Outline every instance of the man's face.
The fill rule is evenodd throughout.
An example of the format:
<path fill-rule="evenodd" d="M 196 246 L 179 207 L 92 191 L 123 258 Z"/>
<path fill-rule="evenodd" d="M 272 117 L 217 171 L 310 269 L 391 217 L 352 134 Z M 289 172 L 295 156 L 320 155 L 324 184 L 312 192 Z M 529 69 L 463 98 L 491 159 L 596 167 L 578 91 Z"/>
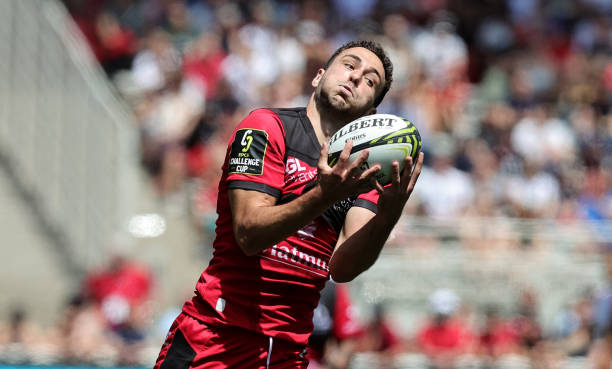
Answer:
<path fill-rule="evenodd" d="M 384 68 L 379 58 L 373 52 L 361 47 L 355 47 L 343 51 L 335 58 L 327 69 L 320 69 L 312 83 L 315 88 L 315 98 L 320 105 L 326 109 L 345 114 L 349 120 L 355 119 L 363 115 L 375 112 L 373 104 L 376 97 L 382 89 L 385 82 Z"/>

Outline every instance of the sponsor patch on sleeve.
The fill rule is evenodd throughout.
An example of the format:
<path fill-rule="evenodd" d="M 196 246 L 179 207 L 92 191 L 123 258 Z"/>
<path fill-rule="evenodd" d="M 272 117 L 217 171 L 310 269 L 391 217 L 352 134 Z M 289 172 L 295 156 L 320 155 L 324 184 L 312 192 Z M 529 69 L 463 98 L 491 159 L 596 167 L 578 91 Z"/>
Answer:
<path fill-rule="evenodd" d="M 240 174 L 263 175 L 264 160 L 268 141 L 268 135 L 266 131 L 255 129 L 241 129 L 236 132 L 234 140 L 231 146 L 229 161 L 229 174 Z"/>

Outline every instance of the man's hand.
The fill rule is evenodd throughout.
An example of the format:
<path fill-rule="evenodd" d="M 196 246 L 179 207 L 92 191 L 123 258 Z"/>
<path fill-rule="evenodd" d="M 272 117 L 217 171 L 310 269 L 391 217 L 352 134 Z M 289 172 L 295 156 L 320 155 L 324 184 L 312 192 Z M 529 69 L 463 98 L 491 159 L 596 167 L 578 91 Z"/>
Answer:
<path fill-rule="evenodd" d="M 400 217 L 405 204 L 409 198 L 420 175 L 423 163 L 424 155 L 421 151 L 417 159 L 416 165 L 413 165 L 412 157 L 407 157 L 405 160 L 403 173 L 400 176 L 399 166 L 398 162 L 393 162 L 391 177 L 392 181 L 390 186 L 384 187 L 376 181 L 376 189 L 380 195 L 378 202 L 378 214 L 385 216 L 389 216 L 391 221 L 396 222 Z"/>
<path fill-rule="evenodd" d="M 335 203 L 360 193 L 366 192 L 374 188 L 377 183 L 374 176 L 382 167 L 377 164 L 364 171 L 360 168 L 367 159 L 369 154 L 369 150 L 364 150 L 360 153 L 359 157 L 352 162 L 348 162 L 353 144 L 352 140 L 348 140 L 336 163 L 333 168 L 328 165 L 328 145 L 324 142 L 320 155 L 318 166 L 318 186 L 320 186 L 322 194 L 328 199 L 331 199 Z"/>
<path fill-rule="evenodd" d="M 392 163 L 392 183 L 385 188 L 376 181 L 375 188 L 379 192 L 378 209 L 376 215 L 365 208 L 353 207 L 348 212 L 334 252 L 329 262 L 331 277 L 338 282 L 347 282 L 352 280 L 361 273 L 369 268 L 377 259 L 388 237 L 401 215 L 404 207 L 413 190 L 421 171 L 424 155 L 420 153 L 415 166 L 411 158 L 406 158 L 404 172 L 400 175 L 399 166 L 397 162 Z"/>

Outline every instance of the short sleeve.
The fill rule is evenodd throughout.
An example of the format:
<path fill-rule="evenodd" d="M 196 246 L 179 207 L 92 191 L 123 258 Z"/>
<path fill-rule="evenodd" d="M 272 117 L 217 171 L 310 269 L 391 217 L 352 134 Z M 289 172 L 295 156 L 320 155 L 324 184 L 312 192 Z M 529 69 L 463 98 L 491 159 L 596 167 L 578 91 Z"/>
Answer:
<path fill-rule="evenodd" d="M 360 194 L 355 201 L 353 205 L 354 206 L 362 207 L 372 211 L 373 213 L 377 213 L 377 204 L 379 196 L 378 192 L 375 189 L 368 192 Z"/>
<path fill-rule="evenodd" d="M 273 111 L 265 109 L 258 109 L 250 113 L 235 129 L 229 141 L 227 169 L 228 189 L 244 189 L 264 192 L 276 197 L 280 196 L 284 180 L 285 132 L 279 117 Z"/>

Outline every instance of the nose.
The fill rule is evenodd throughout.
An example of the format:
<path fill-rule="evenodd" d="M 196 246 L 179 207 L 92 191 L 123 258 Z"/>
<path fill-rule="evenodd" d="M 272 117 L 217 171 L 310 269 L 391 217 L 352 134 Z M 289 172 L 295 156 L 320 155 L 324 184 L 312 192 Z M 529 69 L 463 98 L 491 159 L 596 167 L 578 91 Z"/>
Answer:
<path fill-rule="evenodd" d="M 353 86 L 358 86 L 362 76 L 362 72 L 358 69 L 353 69 L 349 75 L 349 81 L 350 81 L 355 85 Z"/>

